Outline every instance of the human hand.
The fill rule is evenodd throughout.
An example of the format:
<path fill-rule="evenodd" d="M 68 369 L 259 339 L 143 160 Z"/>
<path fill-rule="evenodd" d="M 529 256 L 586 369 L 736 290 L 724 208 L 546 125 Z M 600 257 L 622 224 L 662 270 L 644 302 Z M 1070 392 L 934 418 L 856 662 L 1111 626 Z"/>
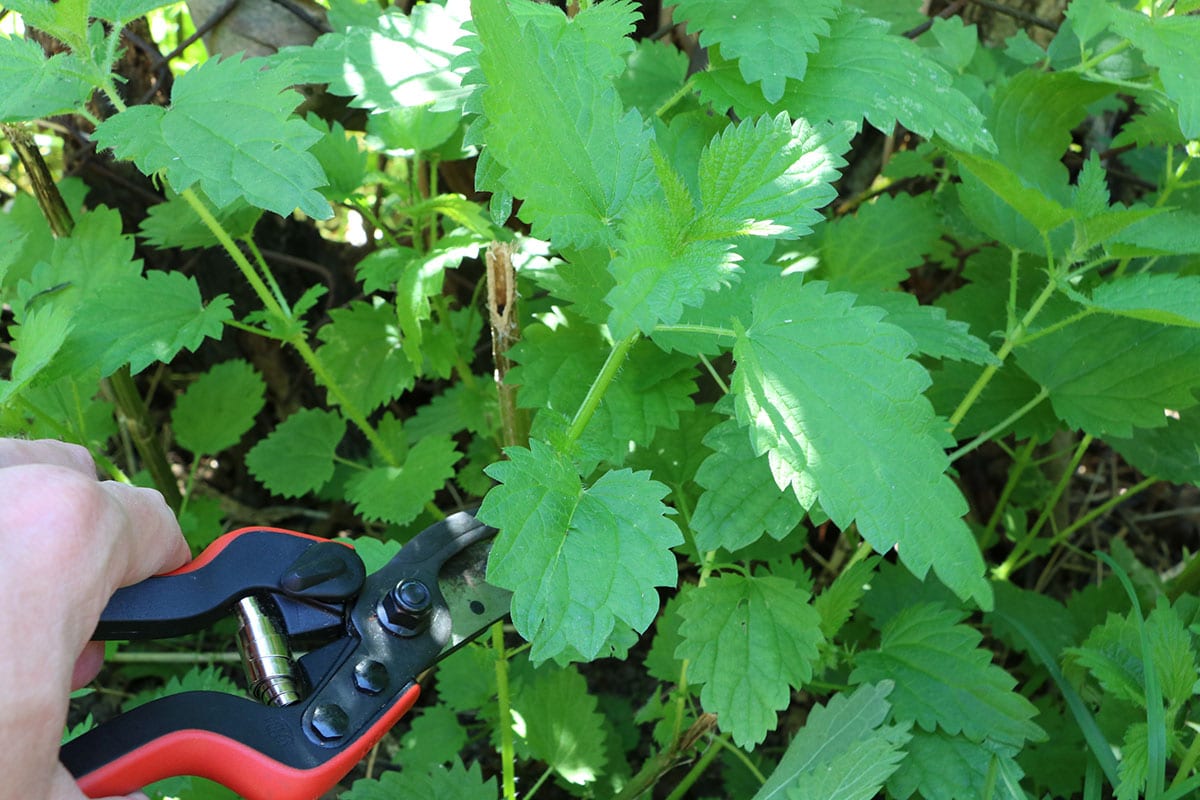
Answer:
<path fill-rule="evenodd" d="M 81 800 L 84 796 L 57 756 L 71 691 L 91 681 L 102 666 L 103 644 L 88 642 L 113 591 L 185 564 L 190 553 L 172 512 L 157 491 L 97 479 L 94 462 L 85 448 L 48 440 L 30 441 L 0 439 L 0 766 L 0 797 L 27 800 Z"/>

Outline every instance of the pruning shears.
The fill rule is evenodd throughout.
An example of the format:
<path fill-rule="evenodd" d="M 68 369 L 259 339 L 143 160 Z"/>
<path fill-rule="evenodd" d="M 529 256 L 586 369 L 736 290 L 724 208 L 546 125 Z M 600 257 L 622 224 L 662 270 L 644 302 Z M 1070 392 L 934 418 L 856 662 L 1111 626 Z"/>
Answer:
<path fill-rule="evenodd" d="M 166 638 L 196 631 L 229 614 L 239 617 L 238 639 L 252 698 L 203 690 L 170 695 L 130 710 L 64 745 L 59 756 L 88 797 L 128 794 L 164 777 L 192 775 L 215 780 L 250 800 L 312 800 L 334 786 L 415 703 L 421 690 L 417 680 L 434 664 L 509 613 L 511 594 L 483 580 L 495 530 L 461 511 L 419 533 L 379 570 L 369 575 L 350 545 L 275 528 L 246 528 L 223 535 L 186 567 L 117 591 L 104 611 L 94 638 L 100 640 Z"/>

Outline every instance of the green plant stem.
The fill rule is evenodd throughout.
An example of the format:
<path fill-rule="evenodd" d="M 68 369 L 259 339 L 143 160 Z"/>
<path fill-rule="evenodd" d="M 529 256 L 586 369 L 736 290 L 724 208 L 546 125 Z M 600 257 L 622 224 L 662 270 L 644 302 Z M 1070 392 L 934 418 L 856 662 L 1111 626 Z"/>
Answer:
<path fill-rule="evenodd" d="M 1020 477 L 1032 462 L 1033 451 L 1037 443 L 1032 439 L 1028 439 L 1025 444 L 1016 454 L 1013 461 L 1013 465 L 996 505 L 985 527 L 984 540 L 988 541 L 995 530 L 1012 494 L 1019 483 Z"/>
<path fill-rule="evenodd" d="M 730 390 L 728 385 L 723 378 L 717 371 L 707 356 L 700 354 L 699 359 L 704 367 L 723 394 L 728 394 Z"/>
<path fill-rule="evenodd" d="M 515 747 L 512 725 L 507 656 L 504 643 L 503 622 L 496 622 L 492 628 L 492 645 L 495 656 L 495 672 L 497 684 L 497 702 L 499 718 L 500 754 L 502 773 L 502 788 L 504 800 L 516 800 L 515 775 Z"/>
<path fill-rule="evenodd" d="M 750 759 L 744 750 L 734 745 L 725 737 L 715 737 L 713 742 L 730 753 L 739 761 L 740 761 L 761 785 L 766 783 L 767 778 Z"/>
<path fill-rule="evenodd" d="M 574 444 L 580 437 L 599 405 L 605 393 L 615 378 L 630 349 L 640 336 L 636 332 L 615 343 L 599 373 L 589 388 L 566 433 L 566 441 L 568 445 Z"/>
<path fill-rule="evenodd" d="M 300 330 L 284 338 L 297 352 L 316 378 L 326 389 L 343 414 L 357 427 L 361 430 L 371 444 L 389 466 L 398 466 L 400 462 L 391 448 L 380 436 L 364 415 L 346 395 L 342 388 L 304 338 L 304 332 Z M 226 251 L 269 313 L 285 320 L 292 319 L 290 312 L 278 302 L 270 289 L 254 267 L 237 246 L 233 239 L 195 192 L 191 188 L 183 190 L 180 194 Z"/>
<path fill-rule="evenodd" d="M 694 87 L 694 79 L 694 75 L 687 79 L 683 85 L 669 98 L 655 110 L 655 116 L 661 119 L 664 114 L 692 92 Z"/>
<path fill-rule="evenodd" d="M 1075 72 L 1086 72 L 1110 58 L 1122 52 L 1132 46 L 1132 42 L 1123 39 L 1120 43 L 1085 60 L 1066 71 Z"/>
<path fill-rule="evenodd" d="M 158 652 L 118 651 L 106 656 L 107 661 L 118 663 L 175 664 L 241 663 L 243 657 L 237 652 L 170 653 Z"/>
<path fill-rule="evenodd" d="M 1024 333 L 1052 296 L 1056 288 L 1056 281 L 1051 279 L 1014 329 L 1008 333 L 1000 349 L 996 354 L 999 364 L 988 365 L 968 391 L 949 419 L 949 428 L 952 432 L 967 414 L 1013 349 L 1020 344 Z"/>
<path fill-rule="evenodd" d="M 240 240 L 253 255 L 262 275 L 269 287 L 280 308 L 284 310 L 289 318 L 291 317 L 291 309 L 259 248 L 250 234 L 240 237 Z"/>
<path fill-rule="evenodd" d="M 553 772 L 553 767 L 547 767 L 538 778 L 535 782 L 524 794 L 523 800 L 530 800 L 547 780 Z"/>
<path fill-rule="evenodd" d="M 1033 398 L 996 425 L 980 434 L 969 443 L 952 452 L 948 459 L 953 462 L 973 451 L 1007 428 L 1028 413 L 1045 399 L 1050 393 L 1043 387 Z"/>
<path fill-rule="evenodd" d="M 1021 540 L 1016 545 L 1002 564 L 993 570 L 993 577 L 1006 581 L 1017 568 L 1023 556 L 1051 517 L 1054 509 L 1069 483 L 1087 448 L 1094 438 L 1088 433 L 1082 438 L 1065 470 L 1046 501 L 1042 511 L 1035 523 Z"/>
<path fill-rule="evenodd" d="M 134 382 L 128 365 L 123 365 L 108 379 L 115 403 L 133 442 L 154 484 L 172 510 L 177 513 L 181 509 L 182 499 L 176 479 L 150 421 L 147 407 Z"/>
<path fill-rule="evenodd" d="M 667 800 L 682 800 L 688 796 L 688 792 L 700 777 L 708 768 L 722 748 L 714 743 L 709 746 L 671 793 L 668 796 Z M 725 736 L 717 737 L 716 741 L 721 741 Z"/>
<path fill-rule="evenodd" d="M 1051 547 L 1057 546 L 1068 540 L 1075 532 L 1141 492 L 1161 481 L 1155 477 L 1148 477 L 1121 493 L 1110 498 L 1084 515 L 1055 535 L 1049 542 Z M 1034 556 L 1027 553 L 1015 566 L 1013 570 L 1018 570 L 1033 560 Z"/>
<path fill-rule="evenodd" d="M 1187 777 L 1192 773 L 1200 756 L 1200 733 L 1196 733 L 1193 738 L 1191 743 L 1178 765 L 1177 772 L 1168 789 L 1171 791 L 1175 791 Z"/>
<path fill-rule="evenodd" d="M 695 324 L 675 324 L 673 325 L 658 325 L 654 327 L 654 332 L 692 333 L 712 335 L 713 336 L 734 338 L 737 334 L 735 330 L 714 326 Z"/>

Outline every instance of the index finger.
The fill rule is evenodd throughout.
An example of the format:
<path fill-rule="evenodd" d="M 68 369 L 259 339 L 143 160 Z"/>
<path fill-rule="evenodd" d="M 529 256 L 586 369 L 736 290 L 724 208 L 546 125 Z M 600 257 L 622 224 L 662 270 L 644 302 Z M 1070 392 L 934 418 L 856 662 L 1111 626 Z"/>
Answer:
<path fill-rule="evenodd" d="M 108 481 L 100 483 L 101 488 L 111 499 L 110 510 L 124 517 L 111 530 L 122 530 L 124 540 L 113 551 L 109 574 L 112 589 L 133 584 L 152 576 L 178 568 L 190 560 L 190 550 L 183 536 L 176 518 L 160 493 L 154 490 Z"/>
<path fill-rule="evenodd" d="M 0 438 L 0 468 L 24 465 L 40 464 L 60 466 L 73 470 L 88 477 L 96 478 L 96 469 L 94 460 L 87 448 L 77 445 L 49 439 L 35 440 L 24 440 L 8 438 Z"/>

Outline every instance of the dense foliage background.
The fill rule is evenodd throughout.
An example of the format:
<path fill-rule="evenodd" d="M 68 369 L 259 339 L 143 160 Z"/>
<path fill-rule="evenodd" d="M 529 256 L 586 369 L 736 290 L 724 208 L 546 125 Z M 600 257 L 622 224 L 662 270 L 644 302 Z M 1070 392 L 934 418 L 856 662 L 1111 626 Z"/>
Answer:
<path fill-rule="evenodd" d="M 165 6 L 158 0 L 18 0 L 0 8 L 0 287 L 4 329 L 3 433 L 61 438 L 89 445 L 110 477 L 156 486 L 173 506 L 196 553 L 230 527 L 265 523 L 351 539 L 373 565 L 442 513 L 470 505 L 499 530 L 488 579 L 515 592 L 511 624 L 442 663 L 422 704 L 345 782 L 347 800 L 390 797 L 1184 798 L 1200 789 L 1196 731 L 1200 429 L 1200 1 L 1088 0 L 1030 3 L 846 0 L 682 0 L 673 6 L 615 0 L 557 6 L 517 0 L 453 0 L 415 4 L 250 0 Z M 68 737 L 115 712 L 179 689 L 239 690 L 228 629 L 180 642 L 110 645 L 110 670 L 77 701 Z M 155 786 L 154 796 L 228 798 L 222 787 L 183 777 Z"/>

